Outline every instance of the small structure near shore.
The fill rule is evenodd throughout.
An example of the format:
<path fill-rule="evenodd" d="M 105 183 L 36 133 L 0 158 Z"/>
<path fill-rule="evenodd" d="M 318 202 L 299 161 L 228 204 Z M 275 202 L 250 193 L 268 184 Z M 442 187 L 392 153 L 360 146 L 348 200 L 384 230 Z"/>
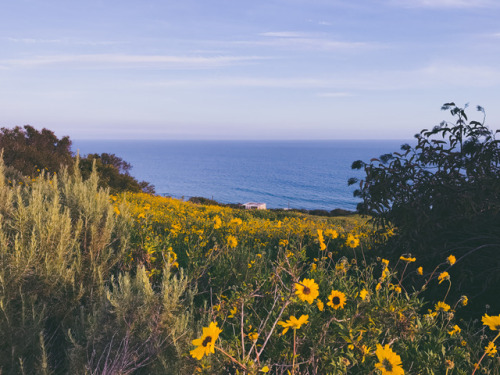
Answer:
<path fill-rule="evenodd" d="M 243 205 L 246 210 L 247 209 L 266 209 L 266 203 L 249 202 L 244 204 Z"/>

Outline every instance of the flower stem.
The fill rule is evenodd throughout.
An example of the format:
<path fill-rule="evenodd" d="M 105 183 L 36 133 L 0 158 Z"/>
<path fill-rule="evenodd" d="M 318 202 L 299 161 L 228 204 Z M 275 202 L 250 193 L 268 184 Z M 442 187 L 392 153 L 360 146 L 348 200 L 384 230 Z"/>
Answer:
<path fill-rule="evenodd" d="M 242 363 L 237 360 L 232 356 L 221 348 L 216 346 L 215 345 L 215 349 L 219 350 L 219 351 L 225 355 L 233 362 L 238 365 L 243 369 L 246 371 L 248 371 L 247 370 L 246 366 L 242 364 Z"/>
<path fill-rule="evenodd" d="M 294 336 L 293 337 L 293 351 L 292 368 L 292 375 L 296 374 L 295 373 L 295 366 L 296 348 L 296 329 L 293 329 Z"/>
<path fill-rule="evenodd" d="M 482 356 L 479 361 L 475 367 L 473 372 L 472 375 L 474 375 L 479 367 L 480 364 L 486 355 L 486 350 L 485 350 Z M 496 337 L 492 340 L 493 344 L 500 336 L 500 332 L 499 332 Z"/>

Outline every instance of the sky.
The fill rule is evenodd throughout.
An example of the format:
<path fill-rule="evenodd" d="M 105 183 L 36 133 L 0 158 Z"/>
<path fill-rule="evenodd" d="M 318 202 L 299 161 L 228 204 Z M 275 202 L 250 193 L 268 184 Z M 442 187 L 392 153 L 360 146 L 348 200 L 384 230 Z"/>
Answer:
<path fill-rule="evenodd" d="M 443 103 L 453 101 L 461 107 L 469 102 L 471 117 L 479 116 L 474 109 L 477 104 L 485 107 L 487 124 L 494 130 L 500 127 L 500 1 L 496 0 L 96 0 L 77 1 L 56 0 L 0 0 L 0 127 L 10 127 L 26 125 L 53 130 L 59 136 L 69 135 L 73 139 L 250 139 L 255 140 L 408 139 L 421 130 L 453 118 L 439 109 Z"/>

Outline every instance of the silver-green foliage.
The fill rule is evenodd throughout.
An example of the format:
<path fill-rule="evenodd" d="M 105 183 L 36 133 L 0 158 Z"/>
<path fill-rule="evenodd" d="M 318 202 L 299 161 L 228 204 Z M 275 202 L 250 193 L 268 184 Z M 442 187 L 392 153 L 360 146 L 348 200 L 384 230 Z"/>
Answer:
<path fill-rule="evenodd" d="M 191 318 L 192 294 L 189 290 L 187 279 L 182 273 L 173 275 L 165 268 L 162 284 L 154 288 L 144 268 L 140 267 L 130 273 L 123 272 L 125 255 L 129 248 L 129 235 L 132 222 L 125 206 L 120 207 L 120 215 L 115 214 L 108 191 L 98 187 L 98 178 L 95 172 L 83 182 L 76 166 L 73 172 L 63 171 L 60 176 L 41 176 L 29 184 L 5 180 L 4 165 L 0 159 L 0 373 L 71 373 L 94 374 L 129 373 L 142 367 L 172 367 L 169 359 L 177 358 L 191 337 L 189 328 Z"/>

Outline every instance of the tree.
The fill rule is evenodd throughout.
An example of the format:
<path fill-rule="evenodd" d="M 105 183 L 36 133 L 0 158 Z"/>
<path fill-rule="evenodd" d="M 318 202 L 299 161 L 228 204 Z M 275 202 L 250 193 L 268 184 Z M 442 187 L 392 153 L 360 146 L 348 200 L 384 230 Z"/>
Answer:
<path fill-rule="evenodd" d="M 73 166 L 76 159 L 71 150 L 72 141 L 67 135 L 60 139 L 51 131 L 45 128 L 40 131 L 29 125 L 22 127 L 17 127 L 10 129 L 4 127 L 0 129 L 0 149 L 3 153 L 4 162 L 7 168 L 7 174 L 17 181 L 25 177 L 32 177 L 39 174 L 44 170 L 50 173 L 59 172 L 61 168 Z M 100 181 L 101 187 L 109 187 L 112 193 L 125 191 L 142 192 L 154 194 L 155 190 L 153 185 L 144 181 L 140 182 L 130 175 L 131 165 L 114 154 L 103 153 L 101 154 L 90 154 L 79 160 L 79 166 L 83 177 L 88 179 L 95 161 Z"/>
<path fill-rule="evenodd" d="M 34 176 L 44 169 L 50 172 L 58 172 L 62 166 L 70 166 L 74 163 L 71 147 L 72 142 L 68 136 L 65 136 L 60 139 L 51 131 L 45 128 L 39 131 L 28 124 L 22 128 L 18 126 L 12 129 L 9 129 L 4 127 L 0 129 L 0 147 L 3 151 L 4 162 L 6 166 L 15 168 L 25 176 Z"/>
<path fill-rule="evenodd" d="M 430 266 L 442 262 L 446 255 L 455 254 L 458 260 L 454 271 L 457 276 L 460 289 L 471 293 L 480 300 L 498 289 L 500 265 L 500 145 L 494 134 L 485 124 L 484 108 L 476 107 L 483 115 L 482 121 L 469 121 L 464 108 L 459 108 L 453 103 L 446 103 L 441 107 L 457 119 L 455 123 L 443 122 L 431 130 L 425 129 L 415 136 L 417 143 L 415 147 L 406 144 L 401 146 L 401 153 L 395 152 L 372 159 L 367 163 L 359 160 L 353 163 L 352 169 L 364 169 L 366 175 L 364 180 L 350 179 L 349 184 L 359 183 L 359 188 L 353 194 L 363 200 L 357 207 L 360 212 L 371 215 L 376 224 L 382 226 L 389 224 L 396 225 L 398 234 L 386 250 L 396 256 L 397 252 L 411 252 L 419 256 L 421 261 Z"/>
<path fill-rule="evenodd" d="M 98 173 L 101 186 L 105 186 L 110 188 L 111 193 L 116 193 L 124 191 L 141 192 L 145 192 L 153 195 L 155 192 L 154 186 L 147 182 L 143 181 L 140 182 L 129 174 L 129 170 L 131 169 L 131 165 L 119 157 L 114 154 L 105 153 L 99 154 L 94 154 L 90 154 L 80 160 L 79 163 L 80 170 L 84 179 L 89 177 L 93 167 L 94 163 Z"/>

